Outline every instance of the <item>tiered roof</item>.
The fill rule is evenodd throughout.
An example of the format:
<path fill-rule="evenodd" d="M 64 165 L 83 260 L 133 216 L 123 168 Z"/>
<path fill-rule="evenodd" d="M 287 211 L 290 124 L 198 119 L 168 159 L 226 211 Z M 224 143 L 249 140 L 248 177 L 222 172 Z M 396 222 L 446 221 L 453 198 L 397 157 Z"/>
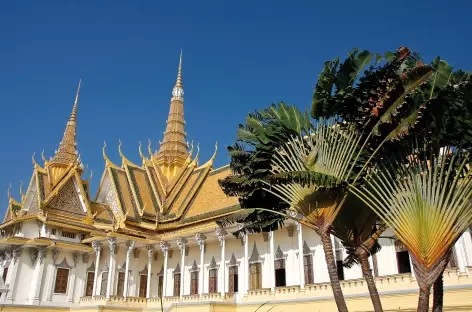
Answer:
<path fill-rule="evenodd" d="M 121 165 L 114 164 L 106 155 L 106 143 L 103 148 L 103 154 L 105 165 L 96 198 L 92 200 L 89 193 L 89 180 L 82 180 L 83 169 L 77 149 L 76 138 L 77 113 L 80 90 L 80 81 L 72 110 L 67 123 L 63 138 L 54 156 L 48 161 L 43 157 L 44 165 L 40 165 L 33 159 L 34 169 L 28 189 L 19 202 L 9 195 L 9 205 L 1 229 L 29 219 L 38 219 L 47 224 L 90 231 L 91 235 L 130 235 L 148 240 L 158 240 L 183 230 L 196 223 L 214 226 L 214 220 L 240 208 L 235 197 L 227 197 L 219 187 L 218 180 L 230 174 L 229 166 L 213 170 L 213 164 L 217 150 L 216 145 L 214 155 L 203 165 L 199 165 L 198 148 L 194 156 L 193 143 L 189 150 L 186 138 L 183 108 L 182 55 L 179 64 L 177 79 L 173 89 L 166 129 L 158 151 L 153 152 L 149 143 L 148 155 L 143 155 L 140 144 L 139 151 L 142 161 L 141 165 L 132 163 L 122 152 L 120 142 L 118 147 L 121 159 Z"/>

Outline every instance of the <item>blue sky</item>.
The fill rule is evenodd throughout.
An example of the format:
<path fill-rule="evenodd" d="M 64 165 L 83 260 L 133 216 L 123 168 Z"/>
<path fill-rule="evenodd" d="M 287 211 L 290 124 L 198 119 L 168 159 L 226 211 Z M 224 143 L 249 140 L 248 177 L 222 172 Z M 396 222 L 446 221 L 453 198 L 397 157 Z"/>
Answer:
<path fill-rule="evenodd" d="M 403 45 L 420 52 L 427 61 L 439 55 L 456 67 L 471 70 L 470 58 L 472 51 L 470 16 L 472 5 L 469 1 L 230 1 L 225 0 L 201 1 L 191 0 L 166 1 L 0 1 L 0 8 L 0 183 L 0 212 L 7 207 L 7 189 L 10 182 L 13 186 L 12 193 L 18 198 L 20 180 L 27 187 L 32 171 L 31 156 L 35 151 L 39 162 L 41 150 L 49 159 L 61 139 L 70 112 L 78 80 L 83 79 L 78 119 L 78 147 L 83 161 L 94 173 L 91 189 L 96 190 L 104 165 L 101 149 L 106 139 L 109 158 L 120 164 L 117 146 L 120 138 L 128 158 L 139 164 L 138 141 L 152 140 L 155 148 L 164 130 L 172 87 L 176 77 L 179 51 L 183 46 L 185 102 L 188 139 L 200 142 L 202 163 L 212 155 L 216 140 L 220 146 L 215 166 L 221 166 L 229 162 L 225 147 L 232 143 L 237 126 L 248 112 L 282 100 L 306 110 L 310 105 L 312 90 L 324 61 L 337 56 L 344 57 L 354 46 L 382 53 Z"/>

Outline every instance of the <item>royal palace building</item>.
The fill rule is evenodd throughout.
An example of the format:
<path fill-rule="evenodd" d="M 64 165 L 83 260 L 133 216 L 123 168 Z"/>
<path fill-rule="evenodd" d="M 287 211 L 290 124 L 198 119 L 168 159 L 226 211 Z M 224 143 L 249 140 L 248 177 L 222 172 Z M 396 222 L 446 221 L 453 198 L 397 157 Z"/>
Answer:
<path fill-rule="evenodd" d="M 21 192 L 21 200 L 9 196 L 9 204 L 0 231 L 0 310 L 9 311 L 210 311 L 336 311 L 320 238 L 311 230 L 293 221 L 287 221 L 282 229 L 270 233 L 250 234 L 237 239 L 231 233 L 235 228 L 219 228 L 216 221 L 240 209 L 237 198 L 225 196 L 217 181 L 231 174 L 229 166 L 213 168 L 216 150 L 211 158 L 200 161 L 197 147 L 189 146 L 186 140 L 181 56 L 164 134 L 157 150 L 139 148 L 141 164 L 132 163 L 123 153 L 119 144 L 121 164 L 115 164 L 106 155 L 106 143 L 103 148 L 104 168 L 96 195 L 92 197 L 79 154 L 76 141 L 80 83 L 61 143 L 54 156 L 39 163 L 33 158 L 33 172 L 26 192 Z M 382 248 L 370 261 L 383 305 L 385 310 L 413 311 L 416 307 L 418 290 L 408 251 L 394 236 L 390 230 L 380 240 Z M 472 244 L 470 228 L 455 244 L 451 260 L 444 274 L 445 310 L 472 311 Z M 340 265 L 347 253 L 334 237 L 333 244 L 343 291 L 350 311 L 369 311 L 373 308 L 359 265 L 346 269 Z"/>

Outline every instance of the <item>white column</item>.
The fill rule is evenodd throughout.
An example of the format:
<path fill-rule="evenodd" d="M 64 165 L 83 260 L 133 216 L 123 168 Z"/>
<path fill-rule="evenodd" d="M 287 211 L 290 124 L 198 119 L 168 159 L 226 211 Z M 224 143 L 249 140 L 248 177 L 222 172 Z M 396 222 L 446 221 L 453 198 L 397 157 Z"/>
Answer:
<path fill-rule="evenodd" d="M 270 281 L 270 287 L 273 292 L 275 289 L 275 270 L 274 257 L 275 253 L 274 244 L 274 233 L 275 232 L 271 231 L 268 233 L 269 243 L 269 255 L 268 260 L 269 260 L 270 278 L 269 283 Z"/>
<path fill-rule="evenodd" d="M 125 274 L 124 287 L 123 294 L 124 298 L 127 298 L 128 297 L 129 285 L 129 281 L 128 283 L 129 277 L 129 269 L 131 253 L 135 246 L 135 242 L 133 241 L 128 241 L 126 244 L 127 248 L 126 253 L 126 257 Z"/>
<path fill-rule="evenodd" d="M 5 283 L 9 285 L 10 291 L 7 292 L 6 299 L 6 303 L 13 303 L 13 299 L 16 293 L 16 284 L 18 283 L 15 283 L 22 250 L 20 246 L 13 246 L 11 252 L 11 262 L 8 270 L 7 283 Z"/>
<path fill-rule="evenodd" d="M 467 229 L 462 235 L 460 239 L 462 242 L 464 250 L 465 256 L 465 262 L 466 266 L 472 266 L 472 234 L 470 229 Z"/>
<path fill-rule="evenodd" d="M 465 254 L 461 239 L 459 238 L 456 242 L 453 247 L 455 250 L 456 254 L 456 258 L 459 271 L 460 272 L 466 272 L 466 264 L 465 260 L 466 260 Z"/>
<path fill-rule="evenodd" d="M 200 233 L 195 234 L 195 238 L 199 247 L 200 253 L 200 268 L 199 275 L 198 292 L 200 295 L 203 294 L 204 290 L 204 261 L 205 243 L 205 239 L 207 238 L 204 234 Z"/>
<path fill-rule="evenodd" d="M 36 252 L 37 260 L 35 267 L 35 270 L 33 274 L 34 278 L 32 285 L 32 288 L 30 300 L 31 304 L 36 305 L 38 305 L 40 300 L 40 293 L 41 287 L 44 268 L 44 260 L 47 254 L 47 250 L 44 248 L 37 248 L 36 250 L 31 252 Z"/>
<path fill-rule="evenodd" d="M 74 252 L 73 255 L 73 265 L 69 279 L 68 296 L 68 300 L 69 302 L 73 302 L 75 289 L 75 282 L 77 271 L 76 269 L 79 256 L 79 254 L 78 252 Z"/>
<path fill-rule="evenodd" d="M 180 292 L 180 296 L 181 298 L 184 294 L 185 274 L 185 260 L 187 244 L 187 240 L 184 238 L 178 238 L 177 243 L 178 246 L 181 254 L 181 273 Z"/>
<path fill-rule="evenodd" d="M 93 287 L 92 296 L 99 295 L 99 293 L 97 293 L 97 289 L 98 285 L 97 286 L 99 271 L 99 266 L 101 250 L 101 244 L 97 241 L 93 241 L 92 244 L 95 254 L 95 263 L 94 280 Z"/>
<path fill-rule="evenodd" d="M 116 252 L 117 248 L 116 243 L 117 239 L 113 237 L 109 237 L 108 240 L 110 252 L 109 263 L 109 267 L 107 285 L 106 295 L 106 299 L 109 300 L 112 294 L 113 280 L 114 280 L 116 261 Z"/>
<path fill-rule="evenodd" d="M 244 245 L 244 259 L 243 263 L 244 267 L 243 274 L 244 281 L 243 286 L 243 295 L 247 294 L 248 293 L 249 285 L 249 268 L 248 239 L 248 235 L 244 234 L 242 237 Z"/>
<path fill-rule="evenodd" d="M 148 256 L 148 266 L 147 279 L 146 298 L 150 298 L 151 285 L 152 267 L 152 261 L 153 257 L 154 247 L 150 245 L 148 245 L 147 248 L 148 248 L 147 252 Z"/>
<path fill-rule="evenodd" d="M 225 295 L 226 283 L 226 275 L 225 271 L 226 267 L 225 258 L 225 237 L 227 233 L 222 227 L 218 227 L 216 230 L 216 234 L 219 241 L 221 252 L 221 261 L 219 273 L 218 284 L 219 289 L 222 299 Z"/>
<path fill-rule="evenodd" d="M 82 261 L 84 266 L 83 269 L 83 277 L 80 289 L 80 293 L 79 298 L 85 296 L 86 287 L 88 275 L 88 270 L 89 266 L 88 265 L 90 257 L 90 254 L 86 252 L 82 253 Z M 93 293 L 92 291 L 92 295 L 93 297 Z"/>
<path fill-rule="evenodd" d="M 299 284 L 301 290 L 305 287 L 305 283 L 304 266 L 304 260 L 303 245 L 302 224 L 298 222 L 297 225 L 297 229 L 298 249 L 298 258 L 299 274 L 300 278 L 299 279 Z"/>
<path fill-rule="evenodd" d="M 54 285 L 55 267 L 55 263 L 60 254 L 61 250 L 60 248 L 53 248 L 52 261 L 48 267 L 48 273 L 46 287 L 46 300 L 48 301 L 52 301 L 52 296 Z"/>
<path fill-rule="evenodd" d="M 167 295 L 168 279 L 167 275 L 168 265 L 168 256 L 169 244 L 166 242 L 163 241 L 159 243 L 162 251 L 163 251 L 164 255 L 163 275 L 162 297 L 168 296 Z"/>

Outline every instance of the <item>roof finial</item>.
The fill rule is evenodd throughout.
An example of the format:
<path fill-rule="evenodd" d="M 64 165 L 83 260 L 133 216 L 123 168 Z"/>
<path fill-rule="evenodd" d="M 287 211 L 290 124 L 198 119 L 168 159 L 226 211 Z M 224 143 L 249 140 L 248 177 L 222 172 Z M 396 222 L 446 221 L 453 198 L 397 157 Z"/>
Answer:
<path fill-rule="evenodd" d="M 81 79 L 80 77 L 78 86 L 75 99 L 73 109 L 73 114 L 74 112 L 76 113 L 78 101 L 79 99 L 80 90 L 81 86 Z"/>
<path fill-rule="evenodd" d="M 148 139 L 148 149 L 149 157 L 152 157 L 153 152 L 152 154 L 151 144 L 151 140 L 149 139 Z"/>
<path fill-rule="evenodd" d="M 175 87 L 179 87 L 181 88 L 183 87 L 182 82 L 182 49 L 181 47 L 180 57 L 179 61 L 178 74 L 176 82 Z"/>
<path fill-rule="evenodd" d="M 25 198 L 25 193 L 23 191 L 23 181 L 20 181 L 20 194 L 23 202 L 24 196 Z"/>
<path fill-rule="evenodd" d="M 81 84 L 81 78 L 79 82 L 74 102 L 73 108 L 67 123 L 63 138 L 51 162 L 59 163 L 68 164 L 73 162 L 77 160 L 76 140 L 76 129 L 77 109 Z"/>
<path fill-rule="evenodd" d="M 43 165 L 47 163 L 47 161 L 44 155 L 44 148 L 41 153 L 41 157 L 43 162 Z"/>
<path fill-rule="evenodd" d="M 12 186 L 12 184 L 10 183 L 8 188 L 7 193 L 9 200 L 11 197 L 11 193 L 10 193 Z"/>

